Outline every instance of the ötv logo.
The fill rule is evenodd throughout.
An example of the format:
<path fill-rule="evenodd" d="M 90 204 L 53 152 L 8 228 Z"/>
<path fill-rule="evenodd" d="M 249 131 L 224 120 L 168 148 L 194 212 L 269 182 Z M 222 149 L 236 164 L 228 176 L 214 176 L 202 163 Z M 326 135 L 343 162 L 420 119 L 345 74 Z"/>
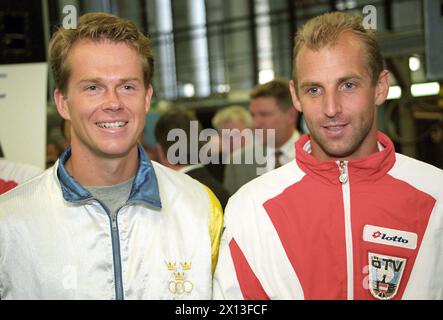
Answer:
<path fill-rule="evenodd" d="M 383 240 L 395 242 L 405 243 L 405 244 L 409 242 L 408 240 L 398 236 L 387 236 L 387 234 L 386 233 L 382 233 L 379 231 L 377 231 L 372 234 L 373 239 L 374 238 L 379 238 Z"/>

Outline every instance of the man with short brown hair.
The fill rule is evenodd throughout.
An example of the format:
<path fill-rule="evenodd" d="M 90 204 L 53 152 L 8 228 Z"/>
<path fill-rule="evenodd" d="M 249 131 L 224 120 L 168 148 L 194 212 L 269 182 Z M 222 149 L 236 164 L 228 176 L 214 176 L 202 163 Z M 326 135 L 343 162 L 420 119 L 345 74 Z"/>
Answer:
<path fill-rule="evenodd" d="M 216 263 L 222 216 L 220 205 L 212 192 L 194 180 L 149 160 L 138 141 L 144 127 L 153 92 L 152 84 L 153 63 L 149 41 L 131 22 L 106 13 L 91 13 L 80 17 L 77 29 L 59 29 L 51 39 L 49 55 L 56 86 L 54 97 L 59 114 L 71 123 L 71 143 L 53 167 L 38 177 L 16 188 L 0 198 L 0 299 L 210 299 L 212 295 L 212 275 Z"/>
<path fill-rule="evenodd" d="M 235 193 L 241 186 L 263 173 L 268 172 L 285 164 L 293 160 L 295 156 L 293 145 L 300 135 L 296 128 L 298 113 L 293 106 L 290 93 L 288 80 L 280 79 L 271 80 L 273 81 L 258 85 L 251 90 L 250 97 L 250 103 L 249 107 L 252 117 L 252 128 L 255 129 L 263 130 L 263 136 L 257 135 L 254 141 L 241 150 L 234 152 L 230 159 L 230 163 L 225 165 L 224 183 L 226 187 L 231 193 Z M 265 163 L 258 163 L 256 155 L 261 154 L 265 156 Z M 252 163 L 246 163 L 245 159 L 253 158 Z M 241 159 L 241 163 L 235 163 L 236 158 Z"/>

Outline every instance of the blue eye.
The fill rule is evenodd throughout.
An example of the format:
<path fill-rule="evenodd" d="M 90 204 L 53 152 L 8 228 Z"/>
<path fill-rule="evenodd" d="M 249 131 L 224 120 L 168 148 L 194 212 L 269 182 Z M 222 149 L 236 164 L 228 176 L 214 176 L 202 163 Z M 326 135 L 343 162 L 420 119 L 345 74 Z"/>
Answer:
<path fill-rule="evenodd" d="M 355 87 L 355 86 L 354 84 L 350 82 L 346 82 L 345 84 L 344 82 L 344 87 L 347 89 L 351 89 Z"/>
<path fill-rule="evenodd" d="M 97 86 L 95 85 L 91 85 L 87 87 L 87 90 L 92 91 L 96 91 L 97 90 Z"/>
<path fill-rule="evenodd" d="M 320 88 L 316 87 L 312 87 L 308 89 L 308 93 L 316 95 L 317 94 L 320 92 Z"/>

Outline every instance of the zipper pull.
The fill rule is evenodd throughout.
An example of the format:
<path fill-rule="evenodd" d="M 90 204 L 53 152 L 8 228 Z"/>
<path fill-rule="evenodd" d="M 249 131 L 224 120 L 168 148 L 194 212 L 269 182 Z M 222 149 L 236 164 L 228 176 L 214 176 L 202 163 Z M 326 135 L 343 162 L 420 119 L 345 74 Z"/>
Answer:
<path fill-rule="evenodd" d="M 343 184 L 347 183 L 348 181 L 348 176 L 347 163 L 344 161 L 340 161 L 339 164 L 339 168 L 340 172 L 339 181 Z"/>

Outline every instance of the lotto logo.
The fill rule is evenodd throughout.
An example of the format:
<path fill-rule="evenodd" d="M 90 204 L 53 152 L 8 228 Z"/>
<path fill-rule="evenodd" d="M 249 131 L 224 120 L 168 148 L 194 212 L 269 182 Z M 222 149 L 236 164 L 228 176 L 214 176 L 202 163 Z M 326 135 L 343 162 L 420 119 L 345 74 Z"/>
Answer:
<path fill-rule="evenodd" d="M 417 234 L 412 232 L 394 229 L 371 225 L 365 225 L 363 231 L 363 240 L 369 242 L 385 245 L 400 247 L 414 250 L 417 246 Z"/>
<path fill-rule="evenodd" d="M 389 236 L 385 233 L 381 233 L 380 231 L 377 231 L 372 234 L 373 239 L 374 238 L 379 238 L 383 240 L 397 242 L 405 243 L 405 244 L 409 242 L 408 240 L 398 236 Z"/>

